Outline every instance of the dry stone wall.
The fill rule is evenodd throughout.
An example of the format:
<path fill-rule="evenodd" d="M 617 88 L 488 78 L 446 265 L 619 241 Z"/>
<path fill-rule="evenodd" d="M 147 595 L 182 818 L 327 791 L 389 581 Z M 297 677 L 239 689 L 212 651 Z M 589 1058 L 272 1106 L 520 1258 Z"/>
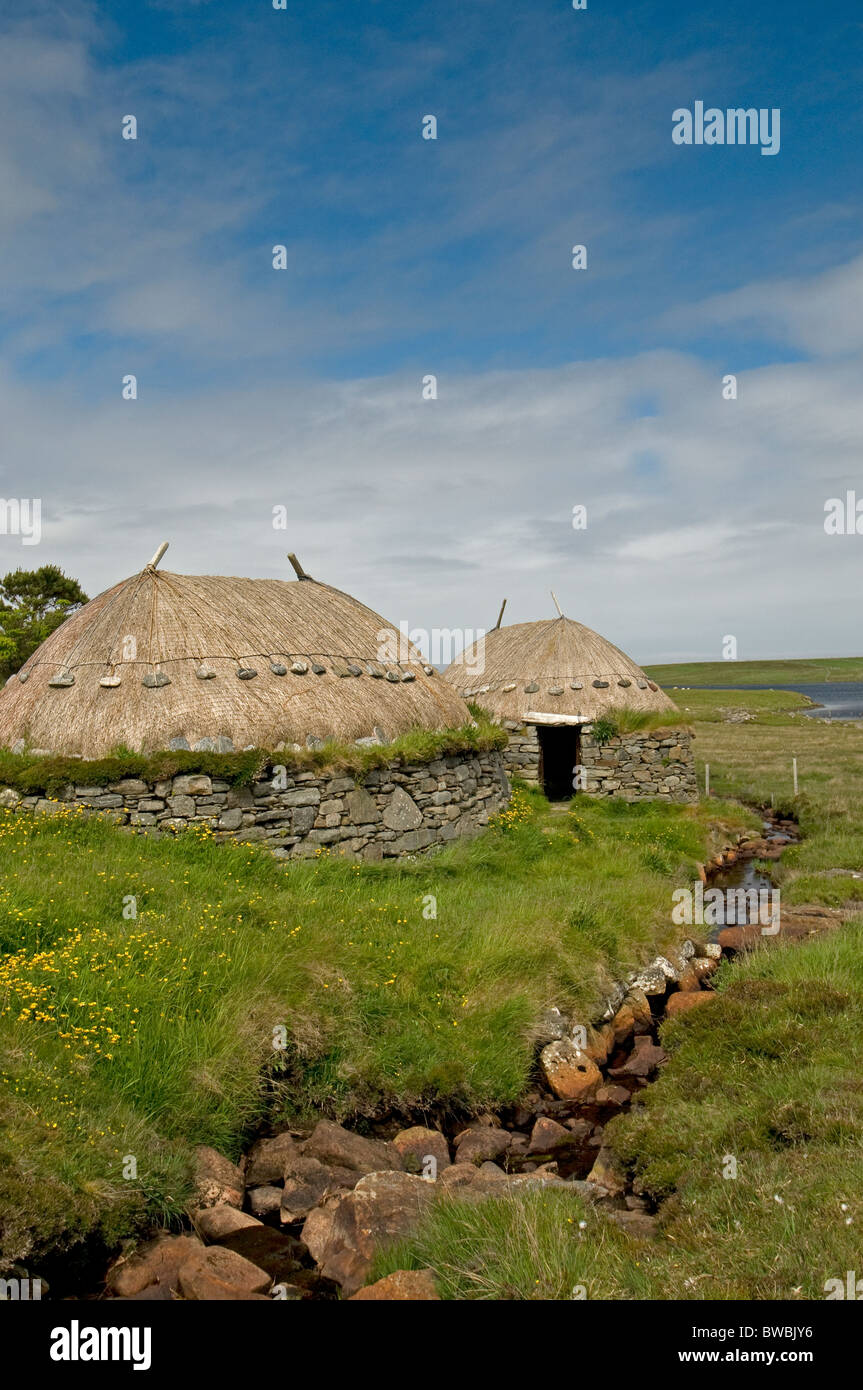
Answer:
<path fill-rule="evenodd" d="M 204 774 L 183 774 L 157 783 L 131 778 L 104 785 L 70 784 L 55 801 L 39 795 L 23 796 L 10 787 L 0 792 L 0 807 L 50 812 L 61 806 L 76 806 L 104 814 L 116 823 L 144 832 L 173 831 L 196 825 L 209 826 L 216 839 L 260 843 L 280 857 L 309 857 L 325 849 L 372 861 L 424 850 L 478 832 L 510 799 L 510 789 L 500 752 L 447 756 L 420 766 L 397 763 L 365 773 L 361 781 L 353 776 L 290 770 L 273 763 L 250 786 L 238 787 Z"/>
<path fill-rule="evenodd" d="M 582 730 L 580 760 L 584 773 L 583 791 L 592 796 L 618 796 L 628 800 L 645 799 L 684 802 L 696 800 L 698 795 L 691 732 L 684 727 L 627 734 L 599 744 L 592 738 L 589 725 Z M 539 783 L 540 744 L 536 725 L 504 721 L 510 742 L 502 755 L 508 774 L 535 785 Z"/>

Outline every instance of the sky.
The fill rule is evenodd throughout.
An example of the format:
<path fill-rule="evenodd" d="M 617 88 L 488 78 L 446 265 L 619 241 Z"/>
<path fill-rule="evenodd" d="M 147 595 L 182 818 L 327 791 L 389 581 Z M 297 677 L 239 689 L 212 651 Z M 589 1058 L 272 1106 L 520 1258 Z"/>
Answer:
<path fill-rule="evenodd" d="M 506 597 L 506 622 L 556 616 L 550 589 L 565 610 L 642 661 L 719 660 L 729 634 L 740 658 L 860 654 L 862 536 L 825 533 L 825 504 L 852 491 L 863 503 L 863 15 L 855 3 L 592 0 L 580 11 L 568 0 L 442 0 L 438 3 L 233 0 L 0 1 L 0 501 L 40 499 L 41 541 L 0 533 L 0 572 L 57 563 L 92 595 L 142 567 L 165 539 L 168 570 L 293 578 L 286 552 L 296 551 L 307 571 L 415 632 L 491 628 Z M 673 112 L 704 107 L 780 110 L 781 146 L 674 143 Z M 575 245 L 586 247 L 586 269 L 572 268 Z M 586 508 L 586 527 L 573 527 L 573 507 Z"/>

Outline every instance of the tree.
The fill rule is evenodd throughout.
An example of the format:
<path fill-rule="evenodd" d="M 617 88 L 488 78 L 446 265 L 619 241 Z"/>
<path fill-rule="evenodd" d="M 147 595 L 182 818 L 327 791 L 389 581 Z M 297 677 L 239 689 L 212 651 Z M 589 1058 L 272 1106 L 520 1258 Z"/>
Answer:
<path fill-rule="evenodd" d="M 42 642 L 74 612 L 89 600 L 76 580 L 67 576 L 56 566 L 48 565 L 34 571 L 18 570 L 7 574 L 0 582 L 0 678 L 4 679 L 19 669 Z"/>

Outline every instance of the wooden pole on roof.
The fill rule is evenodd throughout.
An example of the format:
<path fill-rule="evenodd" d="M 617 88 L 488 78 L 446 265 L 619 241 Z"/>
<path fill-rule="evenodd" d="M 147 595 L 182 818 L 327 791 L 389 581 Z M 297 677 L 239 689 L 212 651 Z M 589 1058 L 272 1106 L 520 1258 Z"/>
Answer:
<path fill-rule="evenodd" d="M 145 568 L 150 571 L 154 571 L 157 567 L 160 561 L 169 547 L 169 542 L 165 541 L 160 545 L 150 562 Z"/>
<path fill-rule="evenodd" d="M 506 607 L 507 599 L 504 599 L 501 607 L 497 621 L 493 630 L 496 630 L 500 628 L 501 623 L 505 608 Z"/>
<path fill-rule="evenodd" d="M 555 594 L 554 591 L 550 591 L 552 598 L 557 609 L 558 613 L 561 618 L 564 616 L 561 609 Z"/>
<path fill-rule="evenodd" d="M 295 553 L 289 553 L 288 558 L 299 580 L 310 580 L 313 578 L 305 572 Z"/>

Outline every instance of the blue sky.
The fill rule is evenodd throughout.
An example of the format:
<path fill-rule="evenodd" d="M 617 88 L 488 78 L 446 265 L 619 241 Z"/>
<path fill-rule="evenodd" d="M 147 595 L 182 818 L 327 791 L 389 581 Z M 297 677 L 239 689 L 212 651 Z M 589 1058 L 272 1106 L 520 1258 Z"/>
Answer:
<path fill-rule="evenodd" d="M 567 3 L 289 3 L 275 12 L 270 0 L 34 5 L 1 8 L 0 406 L 5 420 L 0 495 L 43 497 L 41 562 L 58 561 L 94 592 L 142 563 L 165 537 L 176 569 L 282 574 L 286 549 L 298 549 L 309 569 L 413 627 L 490 625 L 505 591 L 512 621 L 545 615 L 553 586 L 570 612 L 643 658 L 716 657 L 724 634 L 739 633 L 741 655 L 859 652 L 862 642 L 834 595 L 858 588 L 863 537 L 824 537 L 823 501 L 863 482 L 860 368 L 863 351 L 861 193 L 863 20 L 853 4 L 620 4 L 591 0 L 583 13 Z M 674 146 L 671 112 L 698 99 L 709 105 L 781 108 L 781 149 Z M 0 568 L 34 560 L 13 537 L 0 536 Z M 273 505 L 290 506 L 288 534 L 272 531 Z M 739 400 L 721 400 L 723 373 L 738 374 Z M 588 531 L 571 531 L 572 504 L 588 505 Z M 139 399 L 122 402 L 119 381 L 136 373 Z M 420 381 L 438 376 L 439 399 L 421 403 Z M 588 270 L 572 271 L 570 247 L 588 246 Z M 120 139 L 122 116 L 138 118 L 138 140 Z M 438 140 L 421 139 L 422 116 L 437 116 Z M 287 246 L 287 270 L 272 270 L 275 243 Z"/>

